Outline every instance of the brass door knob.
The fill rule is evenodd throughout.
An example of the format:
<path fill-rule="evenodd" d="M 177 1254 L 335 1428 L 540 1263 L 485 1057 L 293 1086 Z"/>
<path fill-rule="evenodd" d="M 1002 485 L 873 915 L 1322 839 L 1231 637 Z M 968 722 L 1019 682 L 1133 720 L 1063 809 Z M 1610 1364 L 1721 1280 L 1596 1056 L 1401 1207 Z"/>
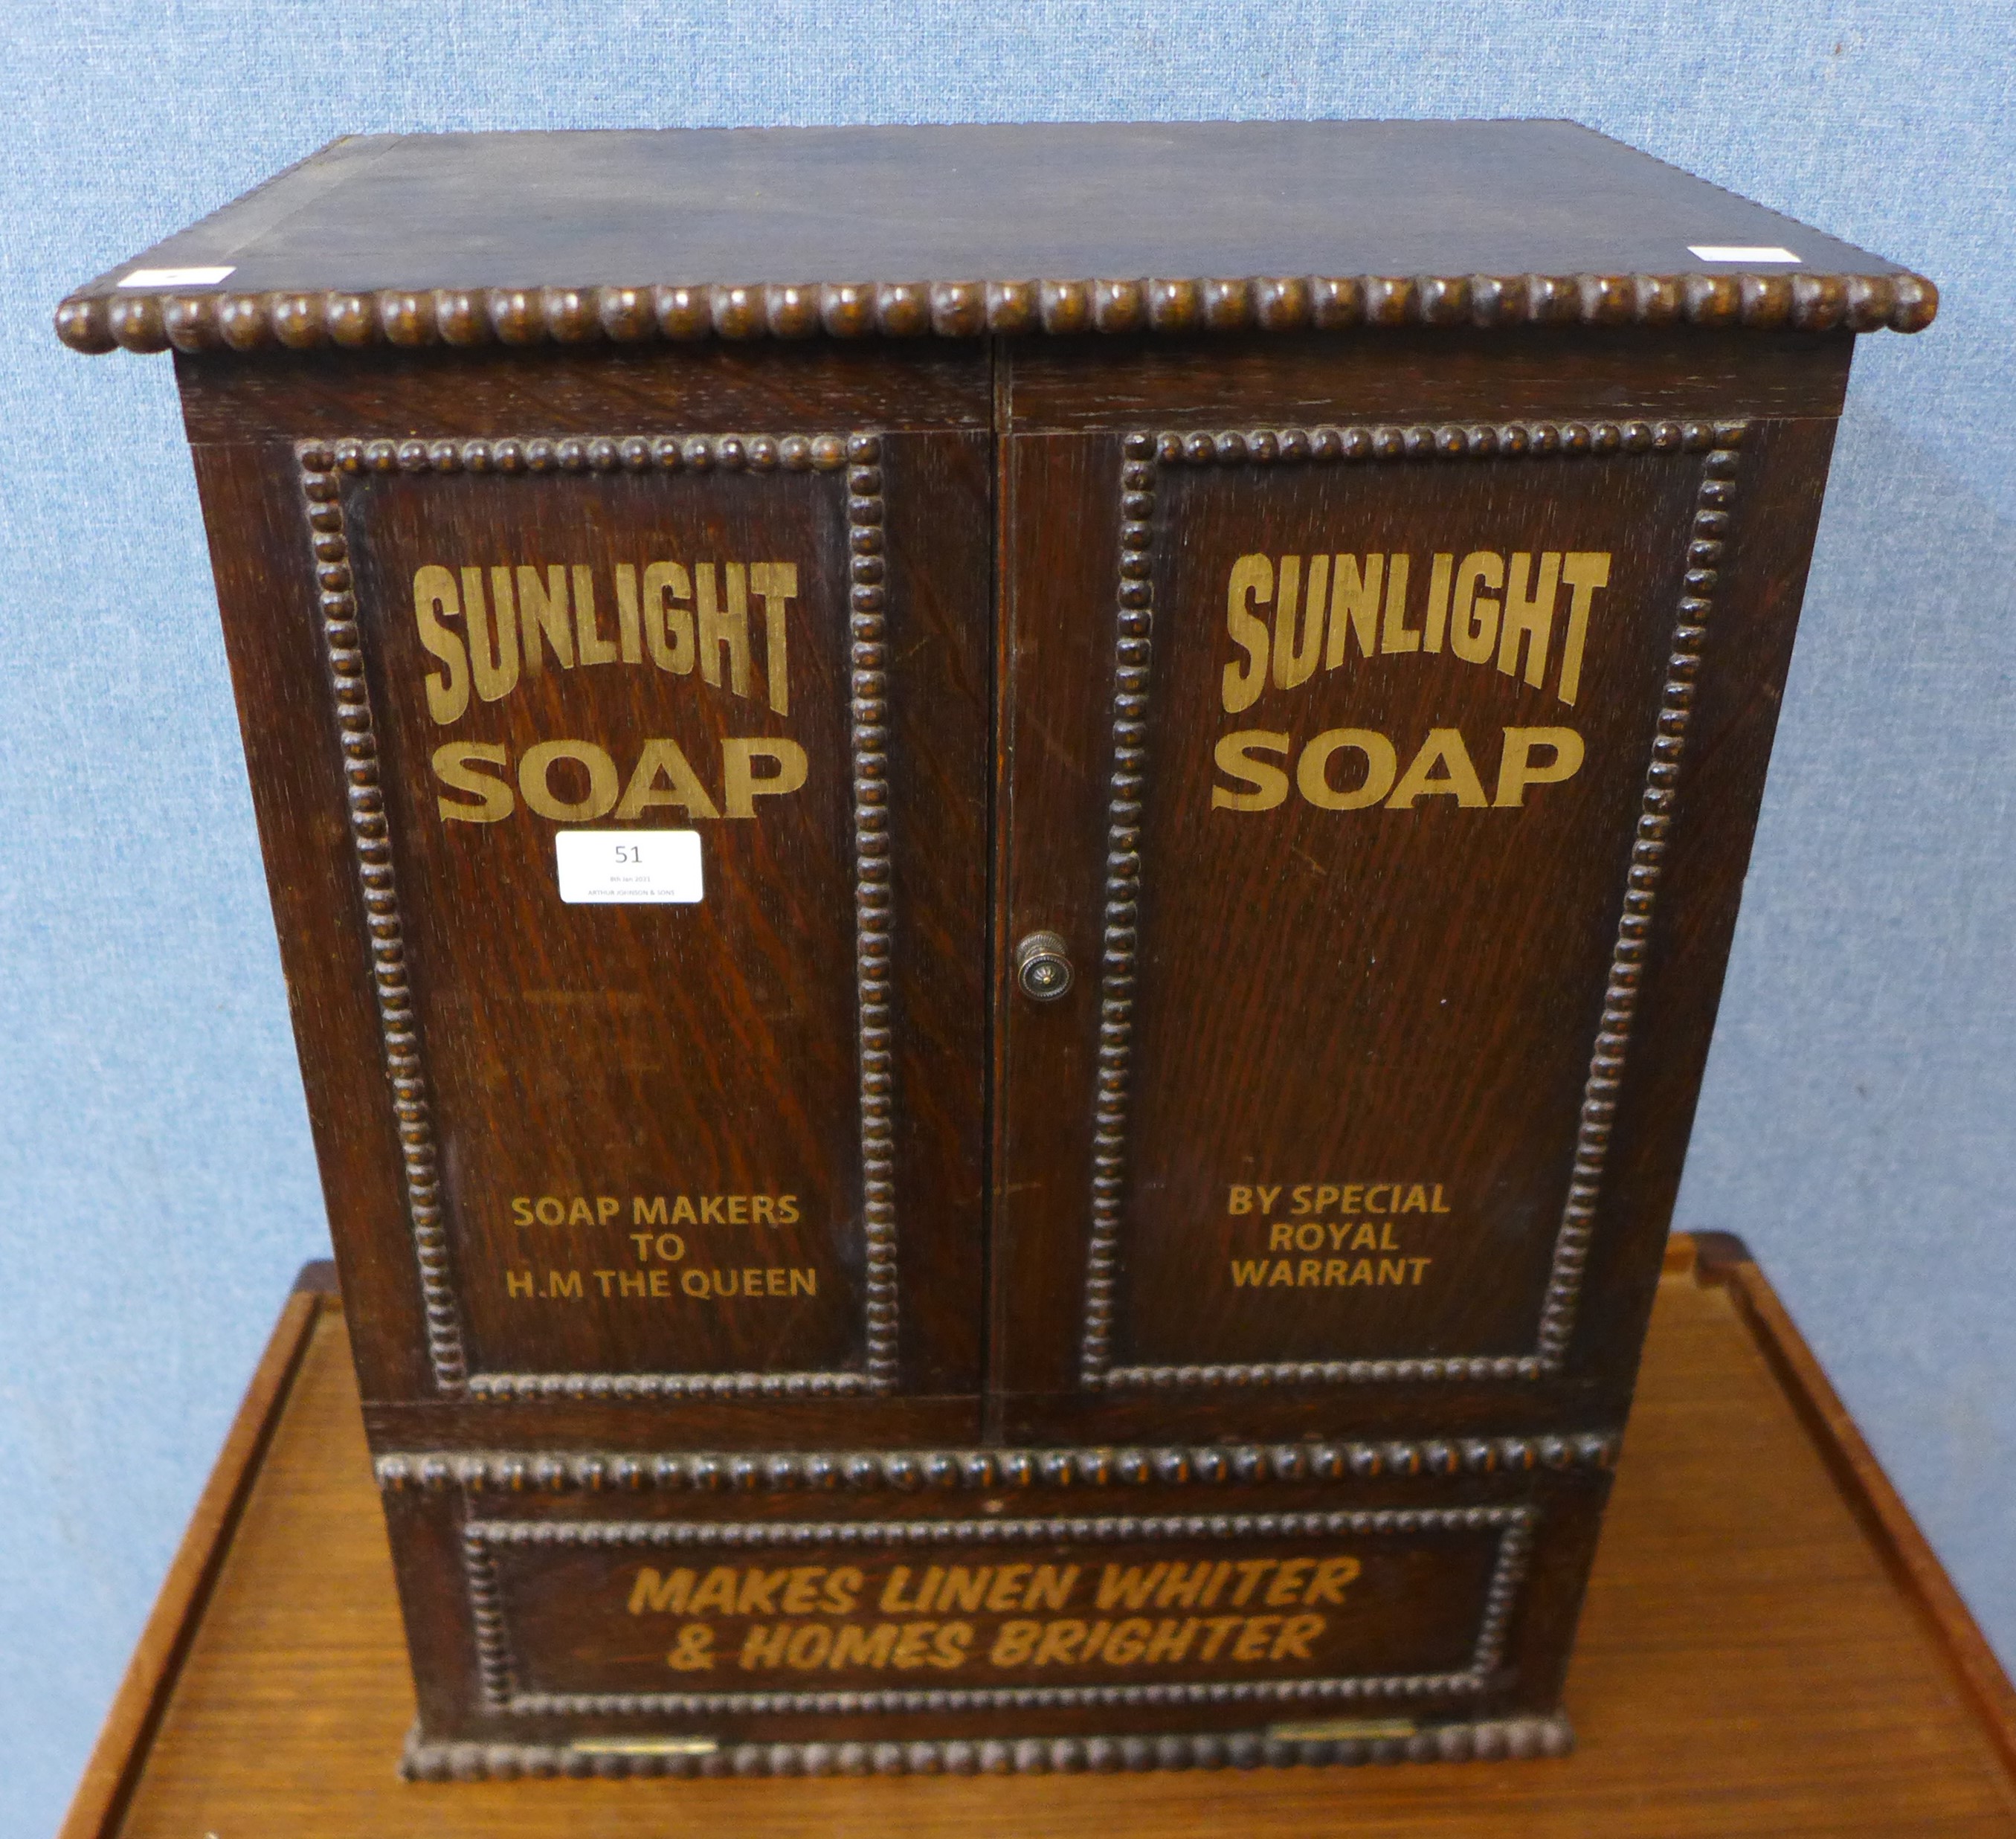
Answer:
<path fill-rule="evenodd" d="M 1015 960 L 1017 981 L 1024 995 L 1039 1002 L 1055 1001 L 1067 993 L 1074 981 L 1074 971 L 1066 952 L 1066 941 L 1055 931 L 1041 930 L 1025 935 L 1016 947 Z"/>

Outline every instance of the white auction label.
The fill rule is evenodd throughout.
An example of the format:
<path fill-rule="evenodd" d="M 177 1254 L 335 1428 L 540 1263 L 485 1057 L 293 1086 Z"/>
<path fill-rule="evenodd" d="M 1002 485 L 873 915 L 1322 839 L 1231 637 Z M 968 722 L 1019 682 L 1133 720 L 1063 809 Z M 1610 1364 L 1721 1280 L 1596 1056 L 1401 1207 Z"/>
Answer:
<path fill-rule="evenodd" d="M 1788 249 L 1777 246 L 1701 245 L 1689 247 L 1690 253 L 1701 261 L 1720 263 L 1775 264 L 1803 265 L 1802 258 Z"/>
<path fill-rule="evenodd" d="M 696 830 L 563 830 L 556 835 L 559 892 L 567 904 L 658 904 L 700 902 L 704 897 L 700 834 Z"/>
<path fill-rule="evenodd" d="M 236 270 L 233 266 L 135 268 L 123 277 L 119 286 L 135 288 L 203 287 L 218 285 Z"/>

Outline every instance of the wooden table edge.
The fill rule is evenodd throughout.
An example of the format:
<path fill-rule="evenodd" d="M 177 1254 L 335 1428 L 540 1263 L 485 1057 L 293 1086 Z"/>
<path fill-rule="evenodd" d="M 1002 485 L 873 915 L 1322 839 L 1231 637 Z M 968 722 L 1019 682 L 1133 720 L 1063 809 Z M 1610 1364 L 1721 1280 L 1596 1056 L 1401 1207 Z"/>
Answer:
<path fill-rule="evenodd" d="M 1863 1533 L 1947 1663 L 2012 1782 L 2016 1783 L 2016 1688 L 1744 1243 L 1733 1233 L 1673 1234 L 1665 1256 L 1665 1272 L 1725 1290 Z M 113 1839 L 146 1764 L 160 1725 L 322 1309 L 339 1307 L 333 1263 L 304 1265 L 252 1379 L 109 1712 L 57 1839 Z"/>
<path fill-rule="evenodd" d="M 1740 1236 L 1711 1232 L 1691 1235 L 1697 1282 L 1725 1287 L 1862 1531 L 1949 1663 L 2011 1780 L 2016 1781 L 2016 1691 L 1989 1642 L 1786 1309 Z"/>
<path fill-rule="evenodd" d="M 123 1677 L 58 1835 L 58 1839 L 107 1839 L 117 1831 L 151 1751 L 153 1740 L 211 1596 L 268 1447 L 283 1413 L 322 1308 L 339 1306 L 333 1262 L 316 1260 L 302 1266 L 251 1379 Z"/>

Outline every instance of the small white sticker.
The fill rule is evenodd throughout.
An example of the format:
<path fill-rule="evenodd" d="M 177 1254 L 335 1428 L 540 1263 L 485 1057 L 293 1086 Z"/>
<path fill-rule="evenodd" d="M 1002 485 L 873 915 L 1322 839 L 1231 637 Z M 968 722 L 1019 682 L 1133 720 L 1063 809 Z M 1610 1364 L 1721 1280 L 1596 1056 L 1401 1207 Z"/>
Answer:
<path fill-rule="evenodd" d="M 1725 263 L 1802 265 L 1802 259 L 1790 250 L 1780 246 L 1689 245 L 1690 254 L 1703 261 Z"/>
<path fill-rule="evenodd" d="M 559 892 L 566 904 L 659 904 L 700 902 L 704 898 L 700 833 L 693 830 L 566 830 L 557 832 L 556 843 Z"/>
<path fill-rule="evenodd" d="M 117 285 L 135 288 L 201 287 L 217 286 L 235 272 L 235 266 L 139 268 L 128 272 Z"/>

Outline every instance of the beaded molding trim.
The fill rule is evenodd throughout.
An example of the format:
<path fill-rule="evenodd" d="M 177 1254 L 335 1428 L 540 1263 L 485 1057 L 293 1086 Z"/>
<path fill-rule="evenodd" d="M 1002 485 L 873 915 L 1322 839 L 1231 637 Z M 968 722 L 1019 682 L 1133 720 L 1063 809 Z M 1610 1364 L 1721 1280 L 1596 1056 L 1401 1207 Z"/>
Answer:
<path fill-rule="evenodd" d="M 371 936 L 383 1042 L 404 1161 L 405 1186 L 434 1380 L 441 1392 L 481 1399 L 841 1395 L 891 1391 L 897 1377 L 898 1284 L 888 981 L 894 917 L 889 840 L 884 514 L 880 437 L 862 433 L 463 440 L 340 439 L 301 442 L 295 449 L 313 553 L 336 718 L 345 759 L 352 838 Z M 470 1373 L 445 1225 L 436 1144 L 409 973 L 372 710 L 365 671 L 340 480 L 367 474 L 708 472 L 847 473 L 852 680 L 851 718 L 856 923 L 859 1081 L 866 1250 L 865 1371 L 707 1373 Z"/>
<path fill-rule="evenodd" d="M 1017 1488 L 1315 1482 L 1614 1468 L 1619 1448 L 1614 1434 L 1401 1441 L 1212 1445 L 1193 1448 L 892 1451 L 754 1455 L 535 1454 L 514 1452 L 416 1453 L 380 1456 L 374 1470 L 381 1491 L 546 1493 L 671 1491 L 917 1492 Z"/>
<path fill-rule="evenodd" d="M 593 1744 L 433 1741 L 414 1730 L 408 1738 L 399 1768 L 406 1780 L 434 1782 L 559 1778 L 969 1776 L 1127 1772 L 1514 1760 L 1564 1757 L 1575 1747 L 1572 1729 L 1565 1715 L 1443 1722 L 1423 1725 L 1407 1733 L 1301 1736 L 1287 1733 L 1292 1727 L 1234 1732 L 1113 1736 L 791 1743 L 726 1743 L 705 1737 L 640 1739 L 627 1748 L 619 1739 Z"/>
<path fill-rule="evenodd" d="M 1902 272 L 1878 276 L 1783 272 L 1221 278 L 722 285 L 254 293 L 119 291 L 68 297 L 54 315 L 58 336 L 79 352 L 290 349 L 506 346 L 836 337 L 1262 331 L 1424 326 L 1492 329 L 1550 324 L 1915 332 L 1932 322 L 1939 295 L 1929 279 Z"/>
<path fill-rule="evenodd" d="M 1669 421 L 1381 426 L 1126 434 L 1123 438 L 1101 1002 L 1087 1261 L 1080 1339 L 1080 1383 L 1087 1388 L 1228 1387 L 1424 1380 L 1536 1379 L 1560 1371 L 1572 1329 L 1643 964 L 1703 639 L 1725 546 L 1744 422 Z M 1141 893 L 1140 826 L 1147 783 L 1147 710 L 1154 623 L 1152 577 L 1157 466 L 1682 453 L 1703 455 L 1684 579 L 1611 964 L 1579 1119 L 1574 1162 L 1532 1352 L 1521 1355 L 1402 1358 L 1238 1364 L 1113 1365 L 1112 1326 L 1126 1189 L 1134 1005 Z"/>
<path fill-rule="evenodd" d="M 1509 1623 L 1527 1569 L 1537 1511 L 1528 1506 L 1195 1516 L 1155 1516 L 877 1522 L 470 1521 L 462 1528 L 462 1551 L 482 1694 L 488 1710 L 513 1715 L 583 1717 L 801 1714 L 952 1713 L 994 1709 L 1049 1710 L 1093 1705 L 1139 1706 L 1241 1704 L 1299 1705 L 1477 1693 L 1506 1683 L 1500 1675 Z M 1498 1546 L 1468 1665 L 1458 1672 L 1276 1679 L 1073 1686 L 689 1693 L 555 1693 L 521 1690 L 506 1627 L 494 1553 L 504 1546 L 728 1548 L 1046 1544 L 1067 1538 L 1096 1544 L 1177 1537 L 1214 1538 L 1408 1535 L 1441 1531 L 1496 1531 Z"/>

